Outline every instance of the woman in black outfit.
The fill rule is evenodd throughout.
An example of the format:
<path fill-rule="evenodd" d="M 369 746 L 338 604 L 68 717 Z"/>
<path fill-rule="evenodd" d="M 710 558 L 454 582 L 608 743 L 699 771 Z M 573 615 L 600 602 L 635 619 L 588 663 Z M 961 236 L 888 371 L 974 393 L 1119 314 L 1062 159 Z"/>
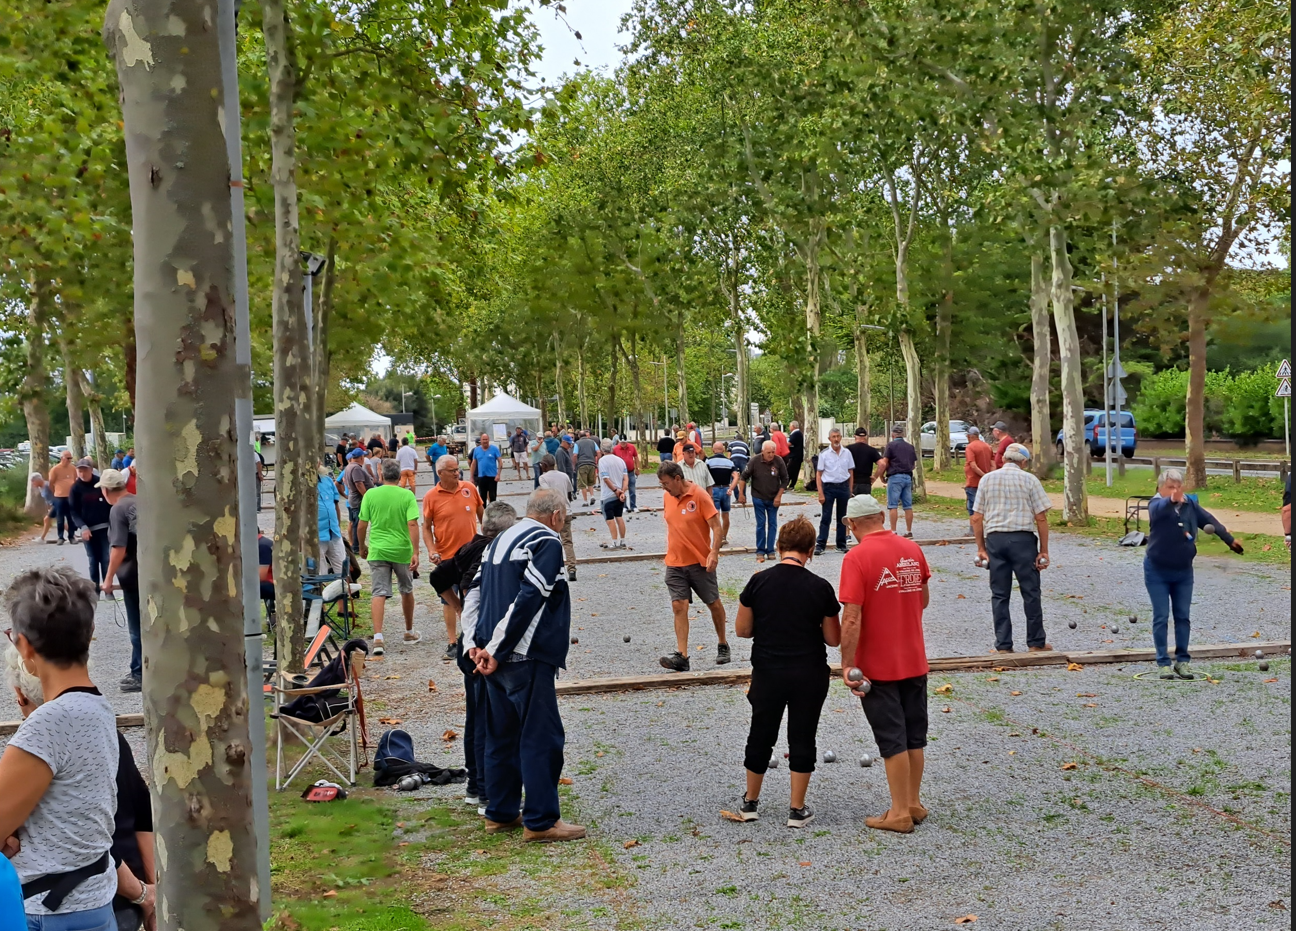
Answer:
<path fill-rule="evenodd" d="M 753 576 L 741 594 L 735 629 L 738 637 L 752 638 L 752 677 L 747 697 L 752 707 L 752 719 L 745 752 L 746 789 L 738 814 L 742 821 L 756 820 L 760 791 L 786 708 L 791 795 L 788 827 L 803 827 L 815 817 L 804 799 L 815 767 L 817 727 L 830 682 L 825 646 L 840 645 L 839 605 L 832 584 L 807 570 L 816 542 L 816 529 L 805 517 L 798 517 L 781 527 L 777 539 L 779 563 Z"/>

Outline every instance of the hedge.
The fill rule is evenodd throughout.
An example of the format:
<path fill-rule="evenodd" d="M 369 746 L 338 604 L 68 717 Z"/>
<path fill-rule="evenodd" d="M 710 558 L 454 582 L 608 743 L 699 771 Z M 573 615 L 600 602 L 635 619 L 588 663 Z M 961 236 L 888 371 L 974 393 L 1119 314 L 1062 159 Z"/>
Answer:
<path fill-rule="evenodd" d="M 1259 440 L 1283 435 L 1283 407 L 1281 401 L 1273 396 L 1277 382 L 1270 367 L 1233 374 L 1227 370 L 1207 372 L 1204 421 L 1206 434 L 1228 436 L 1242 443 L 1253 443 Z M 1182 437 L 1184 433 L 1188 371 L 1171 369 L 1145 377 L 1132 408 L 1141 435 L 1149 437 Z"/>

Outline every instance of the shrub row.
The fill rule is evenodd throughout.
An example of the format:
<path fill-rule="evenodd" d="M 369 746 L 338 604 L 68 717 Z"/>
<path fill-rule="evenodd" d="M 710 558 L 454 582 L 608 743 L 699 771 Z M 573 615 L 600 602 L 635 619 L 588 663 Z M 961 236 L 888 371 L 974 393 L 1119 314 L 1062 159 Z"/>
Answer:
<path fill-rule="evenodd" d="M 1206 434 L 1230 437 L 1241 443 L 1254 443 L 1262 439 L 1283 437 L 1283 402 L 1273 395 L 1278 384 L 1270 367 L 1232 374 L 1229 370 L 1207 372 L 1204 415 Z M 1151 437 L 1183 437 L 1189 372 L 1173 368 L 1145 377 L 1132 407 L 1141 435 Z"/>

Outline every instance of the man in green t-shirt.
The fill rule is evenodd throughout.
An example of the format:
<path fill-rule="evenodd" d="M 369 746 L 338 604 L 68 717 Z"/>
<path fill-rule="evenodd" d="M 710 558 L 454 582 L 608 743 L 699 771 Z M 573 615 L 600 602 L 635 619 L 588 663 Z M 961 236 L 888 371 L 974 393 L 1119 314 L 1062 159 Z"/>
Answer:
<path fill-rule="evenodd" d="M 394 459 L 383 459 L 381 463 L 381 485 L 371 489 L 362 497 L 357 528 L 359 555 L 368 561 L 371 576 L 372 594 L 371 610 L 374 632 L 372 656 L 376 659 L 384 654 L 383 627 L 386 599 L 392 596 L 392 574 L 396 576 L 405 623 L 404 643 L 418 643 L 422 635 L 412 629 L 415 604 L 412 573 L 417 570 L 419 562 L 419 506 L 413 493 L 400 485 L 400 464 Z"/>

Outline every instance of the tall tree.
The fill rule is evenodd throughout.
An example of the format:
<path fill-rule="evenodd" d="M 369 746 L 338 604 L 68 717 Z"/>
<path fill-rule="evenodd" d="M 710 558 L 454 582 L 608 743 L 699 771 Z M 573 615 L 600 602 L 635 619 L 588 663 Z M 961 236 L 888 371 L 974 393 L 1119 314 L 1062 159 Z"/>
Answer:
<path fill-rule="evenodd" d="M 244 650 L 236 438 L 233 426 L 240 373 L 234 354 L 233 252 L 229 162 L 226 153 L 219 45 L 210 4 L 196 0 L 111 0 L 102 34 L 118 66 L 132 205 L 137 340 L 143 346 L 168 349 L 141 353 L 138 374 L 141 405 L 136 421 L 137 447 L 148 467 L 138 513 L 145 669 L 144 701 L 159 870 L 157 921 L 163 931 L 261 928 L 251 782 L 266 775 L 249 771 L 249 699 Z"/>

